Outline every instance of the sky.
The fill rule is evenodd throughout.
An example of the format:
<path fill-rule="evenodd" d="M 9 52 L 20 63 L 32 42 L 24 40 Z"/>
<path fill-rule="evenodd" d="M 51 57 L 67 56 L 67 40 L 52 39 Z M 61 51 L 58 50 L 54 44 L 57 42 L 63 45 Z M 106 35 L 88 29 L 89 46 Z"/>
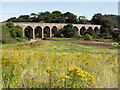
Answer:
<path fill-rule="evenodd" d="M 97 13 L 108 14 L 116 14 L 117 16 L 118 12 L 118 2 L 0 2 L 0 22 L 7 20 L 8 18 L 15 17 L 19 17 L 21 15 L 30 15 L 31 13 L 35 13 L 48 11 L 51 12 L 57 10 L 61 11 L 63 13 L 68 12 L 66 11 L 73 13 L 78 16 L 84 16 L 88 19 L 91 19 L 93 15 Z"/>

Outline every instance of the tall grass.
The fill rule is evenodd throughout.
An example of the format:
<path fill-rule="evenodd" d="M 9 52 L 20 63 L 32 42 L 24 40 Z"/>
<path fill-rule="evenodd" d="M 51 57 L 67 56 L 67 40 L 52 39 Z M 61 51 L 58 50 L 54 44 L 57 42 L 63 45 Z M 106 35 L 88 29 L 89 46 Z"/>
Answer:
<path fill-rule="evenodd" d="M 70 68 L 74 70 L 75 66 L 84 72 L 89 73 L 92 81 L 90 82 L 86 81 L 86 78 L 90 78 L 88 77 L 84 77 L 83 78 L 84 80 L 82 82 L 86 82 L 86 84 L 78 84 L 82 81 L 78 80 L 82 78 L 82 77 L 78 77 L 77 79 L 66 79 L 69 81 L 74 81 L 75 83 L 68 86 L 67 85 L 68 88 L 75 87 L 93 87 L 89 84 L 96 84 L 94 87 L 100 87 L 100 86 L 105 87 L 109 86 L 116 87 L 117 87 L 117 72 L 118 74 L 117 67 L 118 67 L 117 60 L 117 55 L 94 55 L 83 53 L 79 53 L 75 54 L 71 53 L 56 53 L 40 52 L 34 51 L 36 52 L 25 50 L 3 50 L 2 62 L 3 70 L 3 78 L 4 80 L 11 81 L 10 83 L 6 82 L 3 83 L 4 87 L 12 87 L 10 88 L 19 87 L 27 87 L 23 85 L 17 85 L 14 83 L 21 83 L 27 85 L 35 86 L 37 87 L 44 88 L 48 87 L 49 88 L 53 87 L 54 88 L 58 87 L 62 88 L 63 86 L 65 89 L 64 83 L 58 77 L 62 74 L 65 75 L 61 78 L 64 78 L 64 76 L 69 76 L 68 73 L 67 68 Z M 75 77 L 74 75 L 69 78 L 71 78 Z M 71 73 L 73 72 L 69 73 L 69 74 L 73 74 Z M 5 71 L 7 70 L 8 72 Z"/>
<path fill-rule="evenodd" d="M 118 64 L 117 62 L 118 58 L 117 51 L 113 49 L 109 49 L 101 47 L 90 46 L 86 46 L 72 43 L 61 42 L 51 41 L 42 41 L 42 42 L 19 44 L 7 45 L 3 45 L 2 56 L 2 64 L 3 72 L 2 70 L 3 86 L 5 88 L 22 88 L 27 87 L 52 88 L 91 88 L 95 87 L 100 88 L 106 88 L 110 86 L 113 87 L 118 87 Z"/>

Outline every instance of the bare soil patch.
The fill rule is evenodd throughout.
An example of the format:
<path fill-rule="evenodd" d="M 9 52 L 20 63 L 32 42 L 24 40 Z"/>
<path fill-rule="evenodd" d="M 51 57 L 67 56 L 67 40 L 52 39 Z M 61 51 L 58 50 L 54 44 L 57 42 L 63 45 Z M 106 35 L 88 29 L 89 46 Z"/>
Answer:
<path fill-rule="evenodd" d="M 113 46 L 111 43 L 107 43 L 97 42 L 78 42 L 78 44 L 87 45 L 93 46 L 97 46 L 106 47 L 112 49 L 118 49 L 118 47 L 117 46 Z"/>

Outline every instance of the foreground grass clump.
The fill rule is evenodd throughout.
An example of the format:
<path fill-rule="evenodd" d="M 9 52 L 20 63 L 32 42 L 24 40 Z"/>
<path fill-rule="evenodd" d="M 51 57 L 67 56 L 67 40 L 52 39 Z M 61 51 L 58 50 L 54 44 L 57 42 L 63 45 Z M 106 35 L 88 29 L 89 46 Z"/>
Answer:
<path fill-rule="evenodd" d="M 100 55 L 95 55 L 84 53 L 65 53 L 43 52 L 35 51 L 31 50 L 15 50 L 11 49 L 9 50 L 3 50 L 2 55 L 2 63 L 3 71 L 2 76 L 4 81 L 3 82 L 3 87 L 6 88 L 16 88 L 31 87 L 50 88 L 78 88 L 82 87 L 80 88 L 104 87 L 109 87 L 107 86 L 117 87 L 118 84 L 117 79 L 117 72 L 118 74 L 117 68 L 118 70 L 117 60 L 118 56 L 116 55 L 104 55 L 98 54 Z M 16 84 L 16 83 L 20 83 L 21 84 Z"/>

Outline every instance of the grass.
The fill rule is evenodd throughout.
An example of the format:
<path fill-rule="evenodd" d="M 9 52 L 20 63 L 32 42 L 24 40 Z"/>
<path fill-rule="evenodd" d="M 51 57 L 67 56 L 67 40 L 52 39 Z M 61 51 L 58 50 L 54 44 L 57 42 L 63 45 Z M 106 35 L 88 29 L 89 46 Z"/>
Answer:
<path fill-rule="evenodd" d="M 63 41 L 59 42 L 61 41 L 55 41 L 43 40 L 41 41 L 39 46 L 31 47 L 29 45 L 23 46 L 25 47 L 20 47 L 18 46 L 20 43 L 10 45 L 10 44 L 3 45 L 3 49 L 17 49 L 15 50 L 19 49 L 22 50 L 20 49 L 26 50 L 24 49 L 29 50 L 35 51 L 46 52 L 54 52 L 65 53 L 63 52 L 70 53 L 83 53 L 98 54 L 118 54 L 118 51 L 114 49 L 109 49 L 105 47 L 90 46 L 80 45 L 81 44 L 69 43 L 72 41 L 65 41 L 61 42 Z"/>
<path fill-rule="evenodd" d="M 117 60 L 118 56 L 118 51 L 115 49 L 109 49 L 105 47 L 89 46 L 82 45 L 70 42 L 77 41 L 79 40 L 69 39 L 54 39 L 44 40 L 30 44 L 28 42 L 13 44 L 6 44 L 2 46 L 3 51 L 2 54 L 2 65 L 4 70 L 3 73 L 3 79 L 8 80 L 6 81 L 11 81 L 11 83 L 5 82 L 3 82 L 3 87 L 18 88 L 29 87 L 33 86 L 43 88 L 81 88 L 79 87 L 86 88 L 91 88 L 95 87 L 100 88 L 106 88 L 109 86 L 113 87 L 117 87 L 118 83 L 117 79 L 118 75 L 118 64 Z M 17 85 L 14 83 L 19 83 L 27 85 L 31 86 Z M 87 84 L 80 84 L 80 82 L 84 82 Z M 67 81 L 74 81 L 74 83 L 71 83 Z M 90 81 L 87 79 L 91 77 Z M 73 70 L 71 74 L 71 71 L 68 70 Z M 8 72 L 4 71 L 6 70 L 10 72 Z M 96 85 L 91 85 L 94 84 Z"/>

